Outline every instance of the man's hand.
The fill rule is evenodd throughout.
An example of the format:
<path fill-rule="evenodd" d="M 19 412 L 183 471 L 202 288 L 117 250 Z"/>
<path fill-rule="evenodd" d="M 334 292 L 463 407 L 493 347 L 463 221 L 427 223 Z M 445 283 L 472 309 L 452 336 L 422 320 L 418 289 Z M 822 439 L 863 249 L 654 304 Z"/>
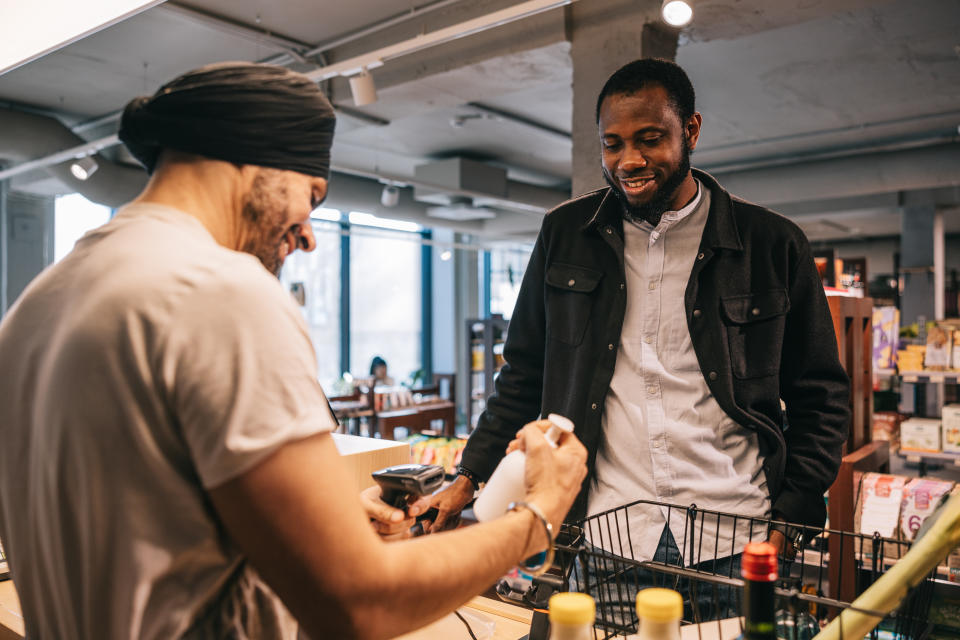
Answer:
<path fill-rule="evenodd" d="M 392 507 L 381 500 L 381 489 L 379 485 L 374 485 L 361 492 L 360 496 L 363 507 L 369 518 L 374 529 L 384 541 L 391 541 L 405 539 L 411 537 L 411 529 L 414 525 L 416 516 L 427 511 L 430 496 L 420 498 L 408 505 L 406 512 Z"/>
<path fill-rule="evenodd" d="M 787 540 L 787 539 L 781 531 L 775 529 L 770 531 L 767 541 L 775 547 L 779 556 L 781 556 L 787 560 L 793 560 L 796 555 L 796 550 L 791 542 Z"/>
<path fill-rule="evenodd" d="M 432 533 L 454 528 L 459 522 L 461 511 L 469 501 L 473 499 L 475 491 L 472 483 L 467 477 L 460 475 L 449 485 L 429 498 L 425 509 L 432 507 L 437 508 L 438 512 L 434 521 L 429 527 L 428 531 Z"/>

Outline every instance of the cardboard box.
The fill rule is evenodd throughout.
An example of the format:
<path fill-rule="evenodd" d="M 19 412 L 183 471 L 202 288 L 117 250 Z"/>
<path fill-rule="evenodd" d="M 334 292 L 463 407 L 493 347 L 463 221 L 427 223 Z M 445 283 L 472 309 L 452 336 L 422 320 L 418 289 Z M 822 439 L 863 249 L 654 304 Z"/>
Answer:
<path fill-rule="evenodd" d="M 920 418 L 911 418 L 902 422 L 900 426 L 900 449 L 904 451 L 941 452 L 941 421 L 936 419 Z"/>
<path fill-rule="evenodd" d="M 950 367 L 952 363 L 951 353 L 953 344 L 953 330 L 949 327 L 939 326 L 935 326 L 930 329 L 927 338 L 927 347 L 924 359 L 924 365 L 926 369 L 935 370 L 944 370 Z"/>
<path fill-rule="evenodd" d="M 952 453 L 960 453 L 960 404 L 951 404 L 943 407 L 942 412 L 942 451 Z"/>

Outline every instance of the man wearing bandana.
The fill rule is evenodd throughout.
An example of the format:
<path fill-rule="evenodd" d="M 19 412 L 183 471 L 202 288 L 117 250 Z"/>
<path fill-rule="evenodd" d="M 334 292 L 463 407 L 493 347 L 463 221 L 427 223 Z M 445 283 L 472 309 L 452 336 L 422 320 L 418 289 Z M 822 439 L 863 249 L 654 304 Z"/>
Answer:
<path fill-rule="evenodd" d="M 645 59 L 629 63 L 609 77 L 598 98 L 596 113 L 603 174 L 609 185 L 560 205 L 546 216 L 527 269 L 511 321 L 496 387 L 462 456 L 461 477 L 435 498 L 439 508 L 435 529 L 459 512 L 497 465 L 505 444 L 526 420 L 553 412 L 570 417 L 589 452 L 589 474 L 569 518 L 600 514 L 639 499 L 822 527 L 826 514 L 822 497 L 836 475 L 849 424 L 849 382 L 838 359 L 837 344 L 825 296 L 806 237 L 796 225 L 778 214 L 730 195 L 712 176 L 689 165 L 702 128 L 690 81 L 680 66 L 665 60 Z M 654 503 L 632 507 L 629 522 L 616 524 L 629 531 L 632 554 L 642 560 L 682 557 L 686 565 L 735 556 L 750 535 L 743 522 L 703 523 L 696 535 L 703 545 L 689 555 L 687 520 Z M 802 527 L 779 525 L 769 531 L 770 540 L 788 553 Z"/>
<path fill-rule="evenodd" d="M 266 65 L 224 63 L 190 72 L 126 106 L 119 136 L 152 175 L 146 189 L 107 224 L 82 238 L 72 253 L 34 280 L 0 324 L 0 528 L 30 638 L 296 638 L 299 626 L 312 638 L 392 637 L 437 618 L 483 590 L 510 567 L 547 546 L 547 522 L 558 528 L 585 473 L 585 450 L 572 435 L 553 451 L 536 425 L 523 430 L 519 441 L 528 451 L 527 503 L 496 521 L 451 535 L 385 545 L 370 526 L 329 434 L 336 425 L 316 378 L 315 355 L 300 313 L 275 276 L 290 252 L 315 248 L 308 215 L 326 196 L 335 115 L 317 85 L 298 73 Z"/>

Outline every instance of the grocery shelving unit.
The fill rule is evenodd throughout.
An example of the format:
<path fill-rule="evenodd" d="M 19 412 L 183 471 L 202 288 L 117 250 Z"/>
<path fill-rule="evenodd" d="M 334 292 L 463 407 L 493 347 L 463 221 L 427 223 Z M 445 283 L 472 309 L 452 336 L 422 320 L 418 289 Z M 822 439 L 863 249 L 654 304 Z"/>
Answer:
<path fill-rule="evenodd" d="M 471 364 L 468 385 L 469 395 L 466 414 L 468 429 L 472 430 L 476 425 L 480 415 L 484 410 L 488 396 L 493 392 L 495 378 L 504 362 L 503 357 L 503 346 L 506 338 L 508 323 L 501 315 L 495 314 L 488 318 L 478 319 L 470 319 L 466 320 L 467 350 L 467 362 Z"/>

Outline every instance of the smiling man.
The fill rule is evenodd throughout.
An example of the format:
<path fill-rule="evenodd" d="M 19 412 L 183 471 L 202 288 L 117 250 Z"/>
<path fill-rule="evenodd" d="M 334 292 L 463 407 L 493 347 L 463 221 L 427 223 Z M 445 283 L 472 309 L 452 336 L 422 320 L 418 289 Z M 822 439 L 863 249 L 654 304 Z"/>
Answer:
<path fill-rule="evenodd" d="M 643 59 L 624 66 L 609 78 L 598 97 L 596 113 L 604 176 L 609 186 L 563 203 L 546 216 L 530 260 L 511 321 L 497 385 L 462 456 L 461 477 L 435 499 L 440 510 L 437 529 L 471 498 L 478 483 L 487 480 L 516 429 L 534 416 L 555 412 L 570 417 L 589 452 L 589 476 L 568 518 L 595 514 L 641 499 L 821 526 L 825 517 L 823 494 L 835 477 L 847 431 L 849 382 L 838 359 L 837 344 L 824 293 L 805 235 L 785 217 L 730 195 L 707 173 L 690 168 L 690 155 L 697 146 L 702 120 L 695 108 L 694 89 L 682 68 L 667 60 Z M 653 505 L 632 509 L 633 551 L 639 559 L 675 557 L 685 532 L 683 517 L 667 522 L 665 509 Z M 715 524 L 720 556 L 730 556 L 743 546 L 733 531 Z M 770 540 L 783 548 L 797 531 L 786 526 L 770 531 Z M 708 522 L 709 553 L 682 561 L 688 564 L 715 559 Z"/>
<path fill-rule="evenodd" d="M 297 639 L 299 623 L 313 639 L 390 638 L 442 616 L 481 591 L 512 566 L 550 544 L 548 523 L 558 528 L 585 475 L 585 449 L 570 435 L 554 450 L 535 426 L 520 432 L 528 458 L 526 499 L 515 510 L 484 526 L 439 537 L 385 545 L 372 528 L 330 434 L 336 425 L 317 380 L 315 355 L 301 313 L 275 276 L 286 257 L 298 247 L 310 252 L 315 246 L 308 216 L 326 195 L 334 121 L 333 109 L 315 82 L 286 68 L 226 62 L 187 73 L 125 108 L 119 136 L 152 175 L 144 192 L 106 224 L 83 237 L 68 256 L 36 278 L 0 323 L 0 532 L 20 598 L 28 637 L 64 639 Z"/>

